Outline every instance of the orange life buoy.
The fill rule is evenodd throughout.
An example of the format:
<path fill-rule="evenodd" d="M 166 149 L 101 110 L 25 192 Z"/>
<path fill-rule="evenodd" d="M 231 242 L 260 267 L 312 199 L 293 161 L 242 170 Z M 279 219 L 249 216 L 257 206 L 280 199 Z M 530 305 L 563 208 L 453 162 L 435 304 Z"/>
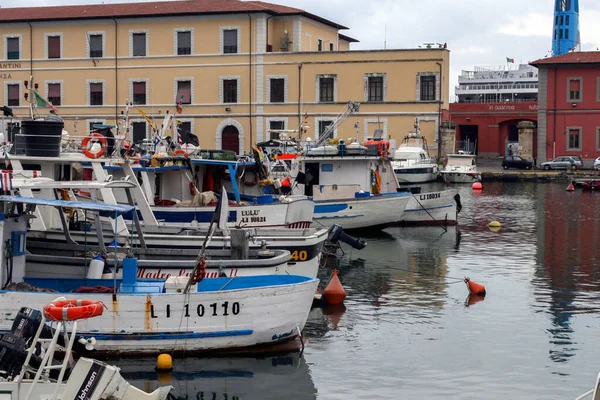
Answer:
<path fill-rule="evenodd" d="M 43 310 L 46 319 L 57 321 L 68 321 L 72 320 L 85 319 L 102 315 L 105 306 L 101 301 L 85 300 L 67 300 L 65 301 L 56 301 L 45 306 Z"/>
<path fill-rule="evenodd" d="M 90 135 L 86 137 L 82 140 L 82 151 L 85 156 L 89 158 L 95 159 L 99 158 L 104 155 L 107 143 L 105 136 L 99 133 L 95 132 Z M 91 140 L 97 140 L 101 145 L 100 151 L 95 153 L 91 152 L 88 146 Z"/>
<path fill-rule="evenodd" d="M 179 149 L 173 153 L 174 158 L 175 157 L 181 156 L 182 157 L 189 158 L 189 157 L 188 153 L 185 150 Z"/>
<path fill-rule="evenodd" d="M 257 184 L 258 182 L 258 177 L 259 175 L 257 171 L 255 171 L 249 170 L 251 171 L 246 171 L 244 174 L 244 182 L 243 180 L 244 185 L 249 186 L 253 186 Z M 254 175 L 254 178 L 251 180 L 247 179 L 248 173 L 249 172 Z"/>

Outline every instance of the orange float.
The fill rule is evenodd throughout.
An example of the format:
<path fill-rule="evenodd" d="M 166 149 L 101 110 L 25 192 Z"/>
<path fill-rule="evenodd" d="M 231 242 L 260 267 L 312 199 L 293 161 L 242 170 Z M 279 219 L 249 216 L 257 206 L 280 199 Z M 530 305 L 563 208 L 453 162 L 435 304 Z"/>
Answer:
<path fill-rule="evenodd" d="M 574 187 L 573 183 L 570 183 L 567 188 L 566 191 L 573 192 L 571 191 L 575 191 L 575 187 Z"/>
<path fill-rule="evenodd" d="M 85 156 L 92 159 L 96 159 L 104 155 L 107 144 L 105 136 L 99 133 L 95 132 L 90 135 L 85 137 L 82 141 L 82 151 Z M 89 144 L 92 139 L 100 143 L 101 147 L 99 151 L 95 153 L 88 148 Z"/>
<path fill-rule="evenodd" d="M 185 150 L 179 149 L 173 153 L 174 158 L 175 157 L 182 157 L 189 158 L 189 157 L 188 153 Z"/>
<path fill-rule="evenodd" d="M 472 189 L 475 190 L 482 190 L 483 188 L 481 182 L 474 182 L 472 186 Z"/>
<path fill-rule="evenodd" d="M 68 300 L 64 301 L 56 301 L 45 306 L 43 310 L 46 319 L 57 321 L 67 321 L 90 318 L 102 315 L 105 306 L 101 301 L 85 300 Z"/>
<path fill-rule="evenodd" d="M 332 272 L 332 276 L 329 282 L 324 290 L 322 294 L 327 303 L 332 305 L 341 304 L 344 300 L 346 296 L 346 292 L 343 287 L 337 275 L 339 271 L 335 268 Z"/>
<path fill-rule="evenodd" d="M 473 295 L 485 296 L 486 294 L 486 290 L 484 286 L 484 285 L 471 281 L 470 278 L 466 277 L 465 276 L 464 281 L 466 284 L 470 294 Z"/>

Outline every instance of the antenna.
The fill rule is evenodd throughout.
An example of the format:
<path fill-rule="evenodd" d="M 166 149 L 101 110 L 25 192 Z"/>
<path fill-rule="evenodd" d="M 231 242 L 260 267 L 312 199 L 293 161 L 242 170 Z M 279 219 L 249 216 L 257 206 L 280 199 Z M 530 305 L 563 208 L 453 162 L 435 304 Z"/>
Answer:
<path fill-rule="evenodd" d="M 384 49 L 388 48 L 387 47 L 387 19 L 385 20 L 384 29 Z"/>

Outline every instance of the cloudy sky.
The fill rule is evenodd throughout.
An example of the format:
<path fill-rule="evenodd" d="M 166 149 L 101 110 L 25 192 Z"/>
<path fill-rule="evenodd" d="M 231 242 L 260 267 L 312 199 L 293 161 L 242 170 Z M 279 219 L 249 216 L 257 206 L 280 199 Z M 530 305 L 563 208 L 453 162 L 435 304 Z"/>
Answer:
<path fill-rule="evenodd" d="M 269 0 L 272 2 L 300 8 L 351 28 L 342 33 L 360 40 L 352 49 L 374 49 L 383 48 L 386 41 L 386 48 L 411 48 L 427 42 L 446 43 L 451 51 L 451 101 L 454 101 L 453 90 L 461 70 L 471 68 L 476 65 L 505 65 L 507 57 L 514 58 L 516 63 L 525 63 L 545 56 L 551 48 L 552 17 L 554 0 L 418 0 Z M 600 5 L 597 0 L 580 0 L 580 25 L 583 50 L 595 50 L 600 47 Z M 96 3 L 117 3 L 125 0 L 0 0 L 1 7 L 57 5 Z"/>

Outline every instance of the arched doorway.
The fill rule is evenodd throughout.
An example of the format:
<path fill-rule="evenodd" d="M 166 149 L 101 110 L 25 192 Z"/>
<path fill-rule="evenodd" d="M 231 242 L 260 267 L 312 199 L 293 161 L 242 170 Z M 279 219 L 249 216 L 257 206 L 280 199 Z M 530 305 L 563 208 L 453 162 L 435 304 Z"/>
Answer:
<path fill-rule="evenodd" d="M 235 152 L 237 155 L 239 151 L 239 132 L 237 128 L 232 125 L 228 125 L 223 129 L 222 134 L 221 143 L 221 148 L 224 150 L 229 150 Z"/>

